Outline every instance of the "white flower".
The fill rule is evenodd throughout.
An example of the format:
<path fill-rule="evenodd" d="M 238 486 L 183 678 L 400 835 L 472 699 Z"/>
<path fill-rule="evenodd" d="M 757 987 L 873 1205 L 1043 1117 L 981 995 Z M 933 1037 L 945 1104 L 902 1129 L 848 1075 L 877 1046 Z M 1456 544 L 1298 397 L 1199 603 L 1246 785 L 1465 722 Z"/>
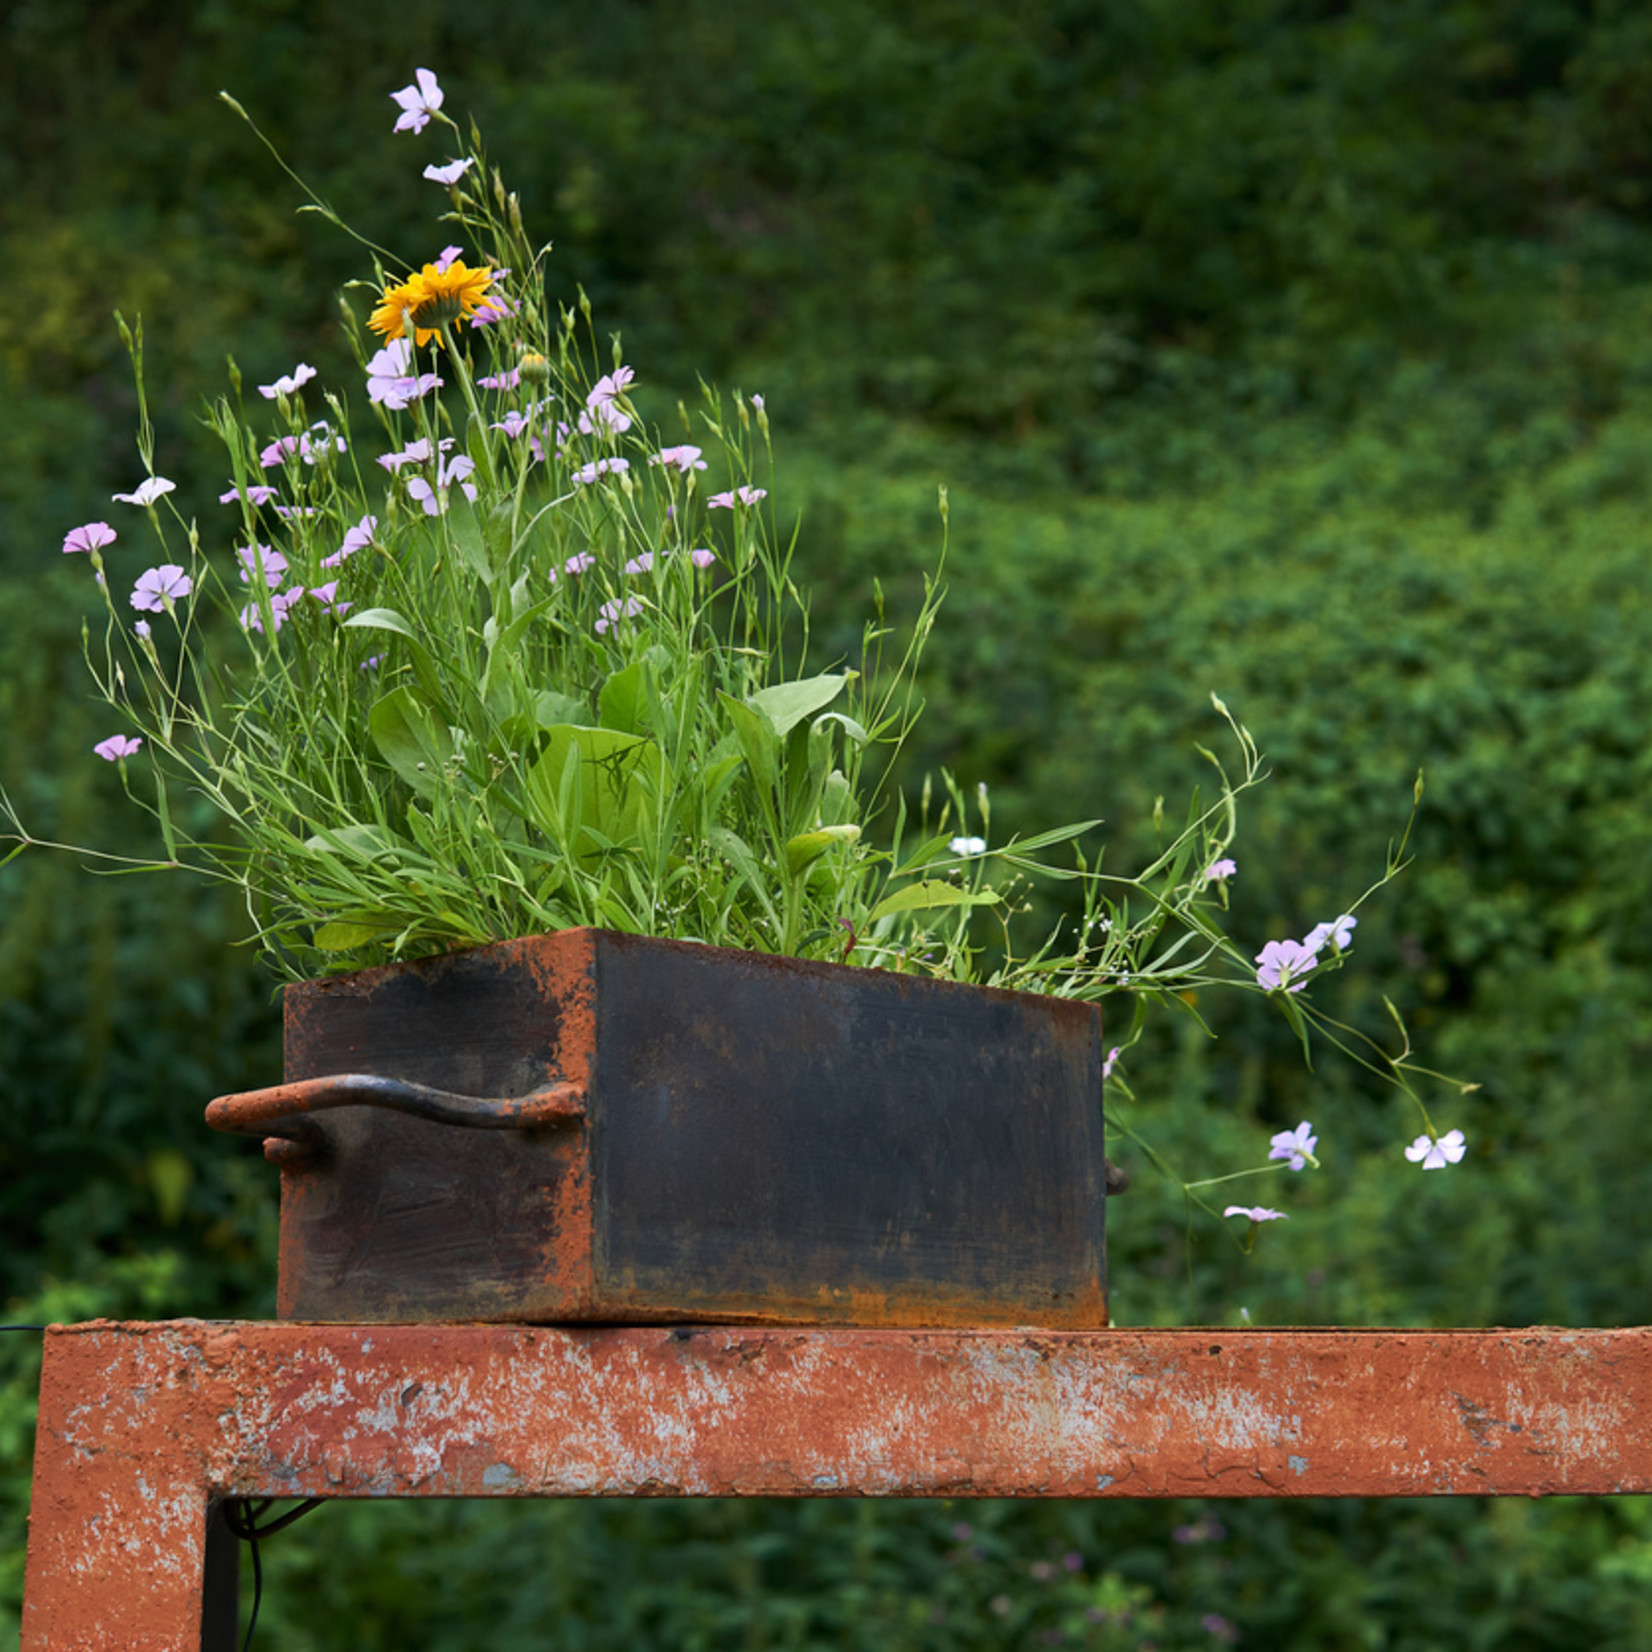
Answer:
<path fill-rule="evenodd" d="M 986 852 L 988 846 L 986 840 L 977 836 L 964 836 L 951 839 L 948 846 L 951 853 L 962 856 L 971 857 L 978 856 Z"/>
<path fill-rule="evenodd" d="M 316 376 L 316 370 L 307 363 L 299 363 L 291 374 L 281 376 L 272 384 L 258 386 L 260 394 L 266 399 L 276 399 L 280 396 L 293 394 L 304 384 Z"/>
<path fill-rule="evenodd" d="M 176 484 L 164 477 L 150 476 L 132 493 L 126 494 L 118 493 L 112 496 L 112 500 L 146 507 L 151 506 L 161 497 L 175 489 Z"/>
<path fill-rule="evenodd" d="M 448 185 L 454 184 L 474 163 L 473 158 L 454 159 L 444 166 L 428 165 L 423 172 L 423 178 Z"/>
<path fill-rule="evenodd" d="M 1420 1163 L 1425 1170 L 1445 1167 L 1460 1162 L 1466 1152 L 1466 1142 L 1461 1130 L 1454 1129 L 1436 1138 L 1426 1134 L 1419 1135 L 1405 1150 L 1406 1158 L 1415 1163 Z"/>
<path fill-rule="evenodd" d="M 442 107 L 443 94 L 434 74 L 426 68 L 416 69 L 416 83 L 390 94 L 403 111 L 392 130 L 419 132 L 429 123 L 431 115 Z"/>

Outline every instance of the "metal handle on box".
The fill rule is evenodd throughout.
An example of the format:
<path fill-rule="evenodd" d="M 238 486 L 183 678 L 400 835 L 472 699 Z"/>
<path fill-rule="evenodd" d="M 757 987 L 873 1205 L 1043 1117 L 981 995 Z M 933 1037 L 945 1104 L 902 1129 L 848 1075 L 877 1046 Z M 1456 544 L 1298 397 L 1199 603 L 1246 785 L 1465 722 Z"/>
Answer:
<path fill-rule="evenodd" d="M 465 1128 L 497 1130 L 543 1128 L 576 1124 L 585 1117 L 587 1095 L 580 1084 L 562 1083 L 516 1097 L 472 1097 L 412 1082 L 367 1074 L 335 1074 L 215 1098 L 205 1109 L 208 1126 L 225 1132 L 266 1136 L 266 1157 L 288 1166 L 313 1155 L 326 1141 L 314 1114 L 346 1106 L 376 1106 L 434 1122 Z"/>

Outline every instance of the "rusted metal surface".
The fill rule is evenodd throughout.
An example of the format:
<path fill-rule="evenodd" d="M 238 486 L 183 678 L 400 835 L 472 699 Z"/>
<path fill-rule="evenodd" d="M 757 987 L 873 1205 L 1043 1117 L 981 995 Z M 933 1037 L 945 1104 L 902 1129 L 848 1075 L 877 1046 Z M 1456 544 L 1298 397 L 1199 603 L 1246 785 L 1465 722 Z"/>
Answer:
<path fill-rule="evenodd" d="M 642 1495 L 1212 1497 L 1652 1492 L 1652 1331 L 932 1331 L 233 1324 L 185 1322 L 55 1328 L 46 1341 L 23 1626 L 25 1650 L 107 1647 L 156 1652 L 199 1646 L 208 1507 L 228 1496 L 341 1497 Z"/>
<path fill-rule="evenodd" d="M 207 1117 L 216 1127 L 266 1134 L 283 1174 L 279 1312 L 292 1319 L 803 1323 L 1105 1327 L 1105 1165 L 1099 1013 L 1093 1005 L 593 930 L 573 930 L 287 989 L 285 1085 L 213 1102 Z"/>

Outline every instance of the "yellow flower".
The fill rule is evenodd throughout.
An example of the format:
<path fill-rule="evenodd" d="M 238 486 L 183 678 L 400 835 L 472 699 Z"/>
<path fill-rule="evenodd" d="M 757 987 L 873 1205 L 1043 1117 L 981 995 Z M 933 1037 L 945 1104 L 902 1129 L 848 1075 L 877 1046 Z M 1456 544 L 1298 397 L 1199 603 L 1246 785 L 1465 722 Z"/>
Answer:
<path fill-rule="evenodd" d="M 387 340 L 401 339 L 411 327 L 419 347 L 439 336 L 438 328 L 472 316 L 485 301 L 493 273 L 491 269 L 471 269 L 458 259 L 443 268 L 431 263 L 402 282 L 387 289 L 369 321 L 370 328 L 384 335 Z"/>

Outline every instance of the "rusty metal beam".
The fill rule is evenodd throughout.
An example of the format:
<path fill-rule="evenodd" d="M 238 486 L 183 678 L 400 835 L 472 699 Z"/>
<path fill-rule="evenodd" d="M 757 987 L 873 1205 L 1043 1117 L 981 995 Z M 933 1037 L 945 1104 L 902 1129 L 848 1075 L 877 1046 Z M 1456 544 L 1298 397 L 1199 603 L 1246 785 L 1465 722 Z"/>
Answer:
<path fill-rule="evenodd" d="M 182 1322 L 54 1327 L 46 1339 L 23 1624 L 24 1652 L 108 1646 L 142 1652 L 201 1647 L 209 1510 L 226 1497 L 765 1495 L 1204 1497 L 1652 1492 L 1652 1330 L 1385 1331 L 1211 1330 L 1073 1332 L 368 1326 Z"/>

